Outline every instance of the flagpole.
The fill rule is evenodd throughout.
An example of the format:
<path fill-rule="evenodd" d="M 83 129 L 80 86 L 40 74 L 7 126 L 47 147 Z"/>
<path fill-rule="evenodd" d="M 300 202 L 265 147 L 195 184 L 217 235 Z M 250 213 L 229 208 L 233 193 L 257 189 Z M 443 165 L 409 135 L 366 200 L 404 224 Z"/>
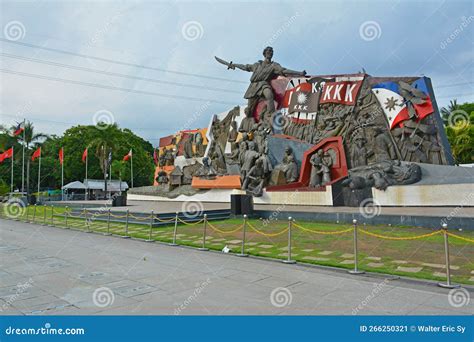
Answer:
<path fill-rule="evenodd" d="M 63 202 L 64 200 L 64 192 L 63 188 L 64 184 L 64 152 L 63 148 L 61 148 L 62 152 L 61 173 L 61 198 Z"/>
<path fill-rule="evenodd" d="M 85 178 L 85 182 L 87 182 L 88 172 L 88 148 L 85 150 L 87 150 L 86 155 L 86 165 Z M 88 200 L 88 188 L 86 187 L 85 199 Z"/>
<path fill-rule="evenodd" d="M 22 154 L 22 194 L 24 191 L 24 177 L 25 171 L 24 167 L 25 161 L 25 139 L 26 135 L 25 123 L 26 119 L 24 119 L 23 124 L 23 138 L 22 147 L 23 145 Z"/>
<path fill-rule="evenodd" d="M 14 167 L 14 148 L 12 145 L 12 149 L 11 166 L 11 193 L 13 193 L 13 183 Z"/>
<path fill-rule="evenodd" d="M 131 153 L 132 151 L 131 156 L 131 185 L 132 189 L 134 187 L 133 182 L 133 151 L 131 148 Z"/>
<path fill-rule="evenodd" d="M 39 162 L 38 173 L 38 183 L 37 188 L 38 186 L 38 192 L 37 197 L 38 195 L 37 201 L 39 201 L 40 195 L 40 187 L 41 171 L 41 166 L 42 150 L 40 150 Z"/>

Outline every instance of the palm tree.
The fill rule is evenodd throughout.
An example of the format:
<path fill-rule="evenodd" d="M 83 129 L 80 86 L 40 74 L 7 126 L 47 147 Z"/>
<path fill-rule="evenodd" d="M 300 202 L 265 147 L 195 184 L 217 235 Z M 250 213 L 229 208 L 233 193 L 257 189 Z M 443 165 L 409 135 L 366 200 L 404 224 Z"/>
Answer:
<path fill-rule="evenodd" d="M 48 135 L 41 133 L 37 133 L 35 132 L 33 123 L 30 121 L 25 121 L 23 125 L 24 132 L 16 137 L 17 142 L 25 146 L 25 157 L 27 162 L 26 183 L 26 188 L 27 194 L 29 191 L 29 181 L 30 159 L 30 148 L 36 144 L 43 141 L 48 138 Z M 14 130 L 16 129 L 16 126 L 12 126 L 11 129 Z"/>
<path fill-rule="evenodd" d="M 101 135 L 90 142 L 89 147 L 95 147 L 95 156 L 99 159 L 100 167 L 103 173 L 104 177 L 104 188 L 106 196 L 107 194 L 107 174 L 109 166 L 109 156 L 115 148 L 115 144 L 117 140 L 116 135 L 118 128 L 117 124 L 106 126 L 97 126 L 97 129 L 101 131 Z"/>
<path fill-rule="evenodd" d="M 460 106 L 458 104 L 456 99 L 452 100 L 450 100 L 450 104 L 446 107 L 441 108 L 441 115 L 443 122 L 445 126 L 448 126 L 449 122 L 448 121 L 451 114 L 453 112 L 459 109 Z"/>

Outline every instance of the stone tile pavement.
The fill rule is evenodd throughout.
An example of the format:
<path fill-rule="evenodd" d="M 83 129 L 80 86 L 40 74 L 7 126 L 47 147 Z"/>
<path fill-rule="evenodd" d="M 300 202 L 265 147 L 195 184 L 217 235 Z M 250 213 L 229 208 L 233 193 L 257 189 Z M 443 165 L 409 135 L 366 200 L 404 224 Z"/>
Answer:
<path fill-rule="evenodd" d="M 171 315 L 208 314 L 222 315 L 239 314 L 296 314 L 300 315 L 357 314 L 361 315 L 380 314 L 399 314 L 406 315 L 425 314 L 436 315 L 473 314 L 474 306 L 473 300 L 458 308 L 450 304 L 447 290 L 429 283 L 410 281 L 379 275 L 352 276 L 343 271 L 326 268 L 284 264 L 280 262 L 255 258 L 239 258 L 233 255 L 146 242 L 11 221 L 0 220 L 0 315 L 30 315 L 39 314 L 50 315 L 96 314 L 101 315 L 130 314 L 134 315 L 151 314 Z M 469 288 L 468 294 L 472 298 L 473 290 Z"/>

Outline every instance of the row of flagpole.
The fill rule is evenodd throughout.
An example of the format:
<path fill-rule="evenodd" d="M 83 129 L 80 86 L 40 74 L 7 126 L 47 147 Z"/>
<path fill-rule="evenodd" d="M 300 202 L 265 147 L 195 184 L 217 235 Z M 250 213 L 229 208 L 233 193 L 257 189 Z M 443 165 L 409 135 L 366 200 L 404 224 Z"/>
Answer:
<path fill-rule="evenodd" d="M 25 120 L 18 125 L 13 134 L 15 137 L 23 133 L 22 160 L 22 193 L 25 192 L 24 182 L 25 150 L 26 140 L 24 124 L 25 124 Z M 11 193 L 14 189 L 14 146 L 0 154 L 0 163 L 9 158 L 11 159 Z M 38 197 L 40 192 L 41 176 L 41 165 L 42 151 L 40 146 L 32 155 L 31 160 L 34 161 L 38 158 L 39 159 L 38 166 L 38 185 L 37 183 Z M 62 146 L 59 151 L 59 160 L 61 167 L 61 186 L 62 200 L 64 200 L 64 150 Z M 132 149 L 123 157 L 123 161 L 128 161 L 130 158 L 131 178 L 131 187 L 134 188 L 133 177 L 133 150 Z M 83 153 L 82 157 L 82 161 L 85 162 L 85 179 L 88 180 L 88 148 L 86 148 Z M 111 152 L 109 152 L 108 165 L 109 163 L 109 180 L 111 180 Z M 86 189 L 86 199 L 88 199 L 88 189 Z M 104 174 L 107 170 L 104 167 Z"/>

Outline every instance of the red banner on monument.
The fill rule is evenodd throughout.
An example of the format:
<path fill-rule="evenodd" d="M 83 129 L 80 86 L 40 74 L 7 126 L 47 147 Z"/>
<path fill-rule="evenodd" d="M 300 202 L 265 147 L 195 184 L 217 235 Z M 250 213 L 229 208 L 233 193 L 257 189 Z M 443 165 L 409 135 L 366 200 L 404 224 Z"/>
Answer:
<path fill-rule="evenodd" d="M 341 82 L 331 82 L 325 83 L 322 90 L 320 99 L 319 103 L 336 103 L 348 105 L 353 105 L 356 103 L 358 92 L 362 84 L 362 81 L 343 81 Z"/>

